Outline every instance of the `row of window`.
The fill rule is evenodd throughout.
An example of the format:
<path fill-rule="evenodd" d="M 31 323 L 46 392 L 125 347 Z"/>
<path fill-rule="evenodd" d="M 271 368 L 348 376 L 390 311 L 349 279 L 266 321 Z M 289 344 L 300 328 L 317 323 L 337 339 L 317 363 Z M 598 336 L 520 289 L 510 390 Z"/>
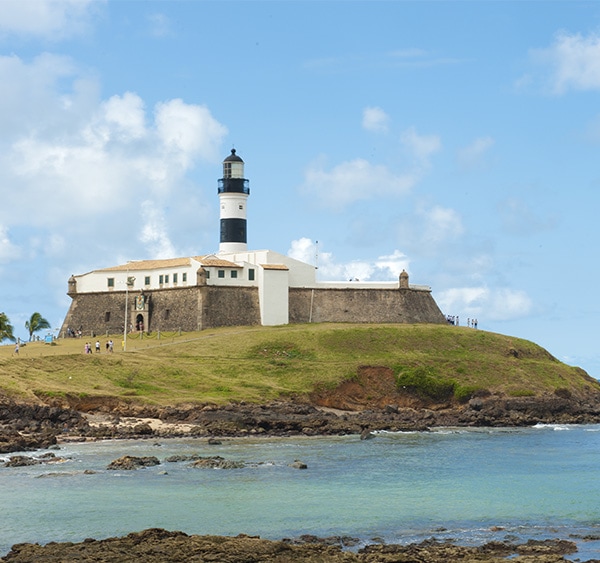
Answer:
<path fill-rule="evenodd" d="M 178 284 L 178 273 L 174 273 L 170 276 L 169 274 L 159 274 L 159 285 L 169 284 L 171 279 L 173 284 Z M 248 281 L 255 281 L 255 269 L 248 269 Z M 108 288 L 114 288 L 115 284 L 115 278 L 107 278 Z M 231 269 L 230 272 L 230 277 L 233 279 L 238 278 L 238 270 Z M 151 283 L 151 276 L 145 276 L 144 281 L 144 286 L 149 286 Z M 219 269 L 217 272 L 218 278 L 225 278 L 225 270 Z M 183 272 L 181 275 L 181 283 L 187 283 L 187 273 Z M 210 271 L 206 270 L 206 279 L 210 278 Z"/>
<path fill-rule="evenodd" d="M 159 275 L 159 285 L 168 284 L 171 278 L 174 285 L 178 283 L 178 273 L 173 273 L 171 277 L 169 274 L 163 274 Z M 108 277 L 107 280 L 107 284 L 108 288 L 115 288 L 115 278 Z M 151 283 L 151 276 L 144 276 L 144 285 L 148 287 Z M 183 272 L 181 275 L 181 279 L 182 283 L 187 283 L 187 272 Z M 130 287 L 133 285 L 131 283 Z"/>
<path fill-rule="evenodd" d="M 248 281 L 255 281 L 255 269 L 248 269 Z M 230 270 L 230 277 L 233 279 L 238 278 L 238 270 Z M 217 272 L 217 276 L 222 279 L 225 278 L 225 270 L 219 269 Z M 210 271 L 206 270 L 206 279 L 210 278 Z"/>
<path fill-rule="evenodd" d="M 167 274 L 161 275 L 159 277 L 159 285 L 169 284 L 170 276 Z M 172 273 L 172 283 L 177 285 L 178 281 L 178 273 Z M 145 280 L 144 285 L 149 286 L 151 282 L 151 276 L 145 276 Z M 182 275 L 182 283 L 187 283 L 187 274 L 185 271 Z"/>

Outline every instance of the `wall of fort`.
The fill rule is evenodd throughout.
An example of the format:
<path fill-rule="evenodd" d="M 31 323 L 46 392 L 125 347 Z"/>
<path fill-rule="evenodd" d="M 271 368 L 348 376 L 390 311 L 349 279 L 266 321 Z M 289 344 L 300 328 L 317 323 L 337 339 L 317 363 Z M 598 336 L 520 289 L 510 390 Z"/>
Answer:
<path fill-rule="evenodd" d="M 203 323 L 199 329 L 224 326 L 248 326 L 261 324 L 258 287 L 227 287 L 205 286 L 199 289 L 200 293 L 199 309 L 202 315 Z"/>
<path fill-rule="evenodd" d="M 446 323 L 445 318 L 429 291 L 406 289 L 356 289 L 350 288 L 331 289 L 289 288 L 289 323 L 323 322 L 376 323 Z"/>
<path fill-rule="evenodd" d="M 145 331 L 194 331 L 223 326 L 248 326 L 261 324 L 258 288 L 254 287 L 195 286 L 144 292 L 146 303 L 143 311 L 135 311 L 135 299 L 139 292 L 128 292 L 128 323 L 135 328 L 138 315 L 143 317 Z M 430 292 L 411 289 L 331 289 L 289 288 L 289 323 L 325 322 L 376 323 L 446 323 L 445 319 Z M 84 336 L 122 333 L 124 328 L 125 308 L 125 292 L 75 293 L 60 334 L 65 336 L 67 328 L 82 332 Z"/>
<path fill-rule="evenodd" d="M 258 289 L 254 287 L 232 287 L 195 286 L 143 292 L 146 299 L 144 310 L 135 311 L 135 299 L 139 292 L 130 291 L 127 298 L 128 304 L 128 323 L 135 328 L 137 315 L 143 317 L 145 331 L 195 331 L 213 327 L 255 325 L 260 324 L 260 311 L 258 297 Z M 61 336 L 66 335 L 68 327 L 75 331 L 81 330 L 84 336 L 122 333 L 124 329 L 126 292 L 75 293 L 61 330 Z"/>

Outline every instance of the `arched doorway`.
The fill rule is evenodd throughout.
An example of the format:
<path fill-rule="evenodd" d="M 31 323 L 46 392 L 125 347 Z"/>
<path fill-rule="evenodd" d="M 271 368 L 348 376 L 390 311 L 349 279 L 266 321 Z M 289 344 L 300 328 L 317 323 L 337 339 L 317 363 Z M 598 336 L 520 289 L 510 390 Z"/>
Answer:
<path fill-rule="evenodd" d="M 136 315 L 135 326 L 135 330 L 140 331 L 138 332 L 143 332 L 145 327 L 144 318 L 145 317 L 141 314 Z"/>

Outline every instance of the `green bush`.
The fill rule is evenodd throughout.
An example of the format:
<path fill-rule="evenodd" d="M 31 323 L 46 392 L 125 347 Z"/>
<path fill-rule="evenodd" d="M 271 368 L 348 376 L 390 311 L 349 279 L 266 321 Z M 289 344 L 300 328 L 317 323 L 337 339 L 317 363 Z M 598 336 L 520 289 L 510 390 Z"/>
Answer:
<path fill-rule="evenodd" d="M 516 389 L 509 392 L 509 396 L 514 397 L 531 397 L 536 395 L 537 394 L 533 391 L 528 389 Z"/>
<path fill-rule="evenodd" d="M 423 399 L 435 400 L 440 401 L 447 400 L 453 397 L 456 385 L 455 381 L 439 377 L 432 368 L 416 367 L 414 368 L 397 368 L 396 377 L 396 385 L 399 390 L 404 390 L 417 396 Z"/>
<path fill-rule="evenodd" d="M 460 385 L 456 385 L 454 392 L 454 398 L 461 403 L 465 403 L 475 396 L 476 396 L 480 388 L 476 386 L 470 385 L 466 385 L 464 386 Z"/>

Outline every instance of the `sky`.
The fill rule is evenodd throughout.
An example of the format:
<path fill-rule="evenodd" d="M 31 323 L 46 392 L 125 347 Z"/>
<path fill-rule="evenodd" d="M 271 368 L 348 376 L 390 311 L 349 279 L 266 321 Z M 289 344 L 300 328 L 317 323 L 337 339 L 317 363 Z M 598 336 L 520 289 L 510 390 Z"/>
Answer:
<path fill-rule="evenodd" d="M 318 280 L 392 281 L 406 268 L 413 284 L 428 285 L 443 314 L 459 316 L 461 325 L 476 317 L 480 329 L 533 340 L 562 360 L 600 378 L 597 245 L 600 231 L 600 1 L 407 1 L 1 0 L 0 21 L 0 310 L 7 314 L 18 336 L 26 340 L 25 321 L 37 310 L 58 330 L 68 310 L 67 281 L 70 276 L 135 260 L 210 254 L 219 250 L 218 178 L 232 147 L 244 160 L 251 191 L 248 203 L 248 248 L 269 249 L 318 265 Z"/>

